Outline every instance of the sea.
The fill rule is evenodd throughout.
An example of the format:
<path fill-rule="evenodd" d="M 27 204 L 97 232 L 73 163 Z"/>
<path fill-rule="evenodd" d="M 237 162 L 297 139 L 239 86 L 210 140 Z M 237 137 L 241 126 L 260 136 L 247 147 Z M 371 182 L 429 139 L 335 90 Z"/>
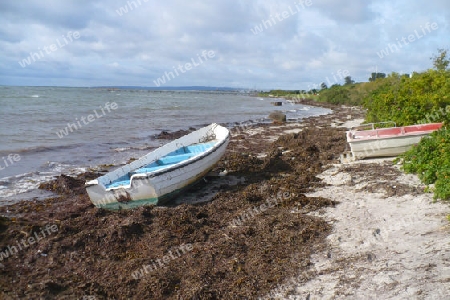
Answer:
<path fill-rule="evenodd" d="M 275 99 L 283 102 L 281 106 L 273 106 L 274 99 L 254 96 L 244 92 L 226 91 L 158 91 L 134 88 L 123 89 L 105 88 L 43 87 L 0 86 L 0 206 L 14 203 L 21 200 L 42 199 L 53 196 L 52 193 L 37 189 L 40 184 L 50 180 L 61 174 L 74 175 L 106 165 L 122 165 L 132 158 L 138 158 L 165 143 L 154 136 L 164 131 L 170 132 L 192 128 L 199 128 L 214 122 L 231 128 L 251 123 L 260 123 L 269 122 L 268 115 L 277 110 L 286 113 L 289 122 L 297 122 L 306 117 L 331 113 L 329 109 L 294 104 L 282 99 Z"/>

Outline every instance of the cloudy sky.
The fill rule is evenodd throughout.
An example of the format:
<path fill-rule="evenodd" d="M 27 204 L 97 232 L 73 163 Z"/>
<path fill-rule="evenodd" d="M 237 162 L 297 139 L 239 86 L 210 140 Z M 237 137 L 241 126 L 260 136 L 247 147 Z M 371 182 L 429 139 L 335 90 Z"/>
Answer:
<path fill-rule="evenodd" d="M 0 85 L 90 86 L 107 85 L 168 86 L 223 86 L 260 89 L 278 88 L 289 89 L 306 89 L 322 82 L 330 84 L 343 82 L 344 75 L 350 75 L 355 81 L 366 81 L 372 71 L 407 73 L 426 70 L 432 66 L 430 58 L 440 48 L 450 48 L 450 0 L 413 1 L 409 0 L 207 0 L 167 0 L 163 1 L 149 0 L 1 0 L 0 5 Z"/>

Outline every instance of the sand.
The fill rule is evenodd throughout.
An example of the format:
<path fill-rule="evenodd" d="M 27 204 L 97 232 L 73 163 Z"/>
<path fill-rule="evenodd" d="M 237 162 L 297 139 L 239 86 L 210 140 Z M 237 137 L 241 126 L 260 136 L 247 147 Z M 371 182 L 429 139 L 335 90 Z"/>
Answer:
<path fill-rule="evenodd" d="M 310 197 L 323 197 L 341 203 L 333 207 L 324 208 L 310 215 L 324 217 L 333 227 L 332 233 L 327 237 L 328 249 L 311 257 L 312 264 L 310 269 L 299 276 L 291 278 L 271 291 L 264 299 L 272 298 L 277 299 L 450 299 L 450 226 L 446 216 L 450 214 L 450 209 L 448 203 L 434 202 L 432 193 L 424 193 L 425 187 L 415 175 L 400 173 L 398 165 L 394 165 L 391 159 L 371 159 L 343 164 L 334 164 L 319 176 L 328 185 L 306 195 Z M 356 126 L 360 120 L 354 120 L 344 125 L 349 127 Z"/>

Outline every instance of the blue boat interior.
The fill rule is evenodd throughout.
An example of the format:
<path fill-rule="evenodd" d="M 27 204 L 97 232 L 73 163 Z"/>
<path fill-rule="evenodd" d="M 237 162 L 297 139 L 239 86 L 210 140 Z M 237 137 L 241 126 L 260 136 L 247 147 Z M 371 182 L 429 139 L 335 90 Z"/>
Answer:
<path fill-rule="evenodd" d="M 200 154 L 206 151 L 214 146 L 215 142 L 210 142 L 206 143 L 202 143 L 181 147 L 174 151 L 147 165 L 137 169 L 125 175 L 118 178 L 105 186 L 107 189 L 111 188 L 118 187 L 130 184 L 130 180 L 132 175 L 137 174 L 149 173 L 157 171 L 171 166 L 182 162 Z"/>

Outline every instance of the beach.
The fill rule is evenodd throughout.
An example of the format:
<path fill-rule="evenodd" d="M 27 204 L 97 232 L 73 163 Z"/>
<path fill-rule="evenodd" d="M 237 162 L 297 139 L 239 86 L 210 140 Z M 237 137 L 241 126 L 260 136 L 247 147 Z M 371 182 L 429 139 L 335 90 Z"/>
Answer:
<path fill-rule="evenodd" d="M 40 187 L 59 194 L 52 199 L 23 201 L 9 206 L 0 207 L 1 275 L 1 299 L 334 299 L 445 299 L 450 293 L 450 227 L 446 217 L 450 212 L 447 204 L 434 202 L 416 176 L 401 173 L 391 159 L 358 161 L 341 165 L 339 155 L 346 150 L 345 130 L 363 121 L 365 112 L 359 108 L 324 104 L 332 113 L 283 124 L 249 124 L 234 128 L 227 152 L 215 168 L 215 174 L 226 171 L 226 176 L 211 176 L 180 196 L 170 206 L 144 207 L 127 211 L 110 211 L 94 208 L 84 190 L 84 181 L 99 176 L 94 172 L 86 172 L 74 177 L 62 175 Z M 313 101 L 304 100 L 302 105 L 316 105 Z M 177 132 L 164 134 L 164 139 L 168 139 Z"/>

